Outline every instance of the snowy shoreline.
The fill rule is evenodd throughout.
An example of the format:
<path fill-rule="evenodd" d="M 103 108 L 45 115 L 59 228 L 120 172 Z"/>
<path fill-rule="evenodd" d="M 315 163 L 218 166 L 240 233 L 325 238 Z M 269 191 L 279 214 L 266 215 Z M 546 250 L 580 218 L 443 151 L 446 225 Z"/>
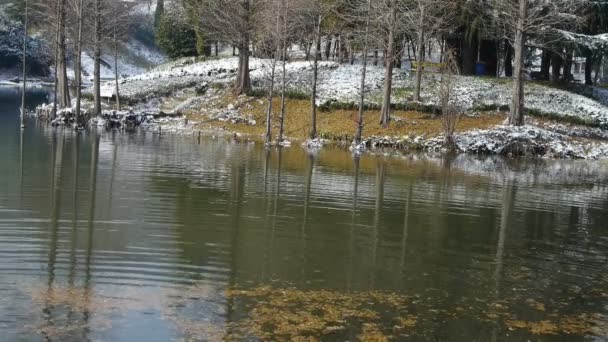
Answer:
<path fill-rule="evenodd" d="M 608 97 L 606 91 L 591 89 L 592 97 L 535 83 L 529 83 L 526 88 L 526 104 L 529 114 L 526 127 L 513 127 L 504 125 L 458 133 L 455 138 L 456 150 L 463 153 L 514 156 L 532 156 L 544 158 L 585 159 L 608 159 Z M 224 104 L 221 100 L 236 75 L 237 58 L 227 58 L 202 61 L 187 58 L 162 65 L 145 73 L 120 80 L 121 100 L 129 105 L 125 113 L 168 116 L 164 122 L 154 122 L 167 132 L 194 134 L 198 131 L 217 131 L 217 127 L 205 126 L 206 121 L 226 121 L 234 124 L 257 125 L 248 113 L 246 99 L 237 98 L 234 103 Z M 475 116 L 478 112 L 499 113 L 510 103 L 510 82 L 505 79 L 461 76 L 457 81 L 458 104 L 467 114 Z M 333 104 L 345 105 L 355 103 L 359 95 L 360 65 L 342 65 L 332 62 L 320 62 L 318 105 L 329 107 Z M 447 151 L 442 135 L 426 136 L 405 135 L 365 137 L 363 143 L 354 149 L 362 150 L 391 148 L 408 151 Z M 303 61 L 296 61 L 286 64 L 288 91 L 305 95 L 309 93 L 312 74 L 312 63 Z M 414 80 L 407 70 L 396 70 L 393 82 L 394 90 L 392 103 L 395 107 L 411 104 L 410 95 Z M 370 66 L 366 88 L 366 104 L 372 108 L 380 103 L 384 72 L 382 66 Z M 251 59 L 251 76 L 254 92 L 262 93 L 269 80 L 269 62 L 261 59 Z M 437 106 L 436 90 L 439 82 L 437 74 L 427 73 L 423 82 L 422 105 L 429 107 Z M 182 125 L 182 115 L 195 114 L 201 119 Z M 318 148 L 328 141 L 300 141 L 305 145 Z M 535 117 L 553 120 L 555 124 L 540 123 Z M 237 128 L 220 133 L 242 135 Z M 84 92 L 90 96 L 90 88 Z M 250 97 L 254 102 L 262 100 Z M 344 142 L 328 142 L 345 145 Z"/>

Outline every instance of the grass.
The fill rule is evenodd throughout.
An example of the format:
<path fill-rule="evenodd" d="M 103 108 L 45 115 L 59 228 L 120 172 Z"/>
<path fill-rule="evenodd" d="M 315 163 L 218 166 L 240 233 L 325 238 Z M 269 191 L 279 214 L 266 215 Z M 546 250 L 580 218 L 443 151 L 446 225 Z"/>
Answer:
<path fill-rule="evenodd" d="M 388 128 L 384 129 L 379 124 L 380 111 L 378 107 L 364 111 L 364 137 L 377 136 L 393 136 L 420 135 L 430 137 L 443 133 L 441 119 L 424 111 L 404 109 L 398 109 L 393 112 L 393 121 Z M 317 129 L 319 137 L 331 140 L 349 142 L 353 139 L 356 129 L 358 111 L 352 106 L 336 107 L 334 108 L 324 108 L 317 113 Z M 288 98 L 286 102 L 285 134 L 289 139 L 303 140 L 307 138 L 311 123 L 310 110 L 310 104 L 309 100 L 292 99 Z M 224 122 L 206 122 L 206 126 L 218 127 L 252 136 L 262 136 L 265 131 L 267 100 L 258 98 L 251 98 L 248 102 L 249 106 L 242 106 L 241 111 L 246 115 L 251 115 L 257 124 L 253 126 L 242 124 L 235 124 Z M 482 129 L 491 127 L 502 122 L 505 118 L 505 114 L 483 114 L 476 117 L 464 117 L 459 126 L 459 132 L 475 129 Z M 280 107 L 280 99 L 275 97 L 273 105 L 273 116 L 272 120 L 273 134 L 275 138 L 278 134 Z M 220 102 L 220 106 L 233 102 L 236 98 L 226 93 Z M 194 121 L 204 121 L 199 114 L 191 114 L 189 118 Z"/>

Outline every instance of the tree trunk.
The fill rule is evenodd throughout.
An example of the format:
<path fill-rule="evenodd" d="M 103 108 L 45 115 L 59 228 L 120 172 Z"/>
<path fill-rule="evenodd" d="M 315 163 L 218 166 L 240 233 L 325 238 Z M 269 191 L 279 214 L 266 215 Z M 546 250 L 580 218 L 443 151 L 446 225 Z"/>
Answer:
<path fill-rule="evenodd" d="M 593 84 L 597 85 L 600 79 L 601 69 L 603 62 L 603 55 L 600 54 L 597 58 L 595 62 L 595 73 L 594 77 Z"/>
<path fill-rule="evenodd" d="M 360 97 L 358 118 L 357 129 L 355 137 L 355 143 L 360 145 L 362 138 L 362 133 L 364 125 L 364 118 L 365 84 L 367 67 L 368 51 L 368 40 L 369 38 L 370 24 L 371 6 L 372 0 L 368 0 L 364 40 L 363 48 L 362 71 L 360 93 Z"/>
<path fill-rule="evenodd" d="M 331 52 L 332 41 L 332 37 L 331 35 L 327 37 L 327 41 L 325 47 L 325 60 L 329 60 Z"/>
<path fill-rule="evenodd" d="M 116 25 L 114 28 L 114 38 L 113 36 L 114 42 L 114 58 L 115 80 L 115 86 L 116 106 L 116 110 L 119 111 L 121 110 L 120 96 L 119 81 L 118 59 L 118 46 L 116 31 Z"/>
<path fill-rule="evenodd" d="M 511 125 L 520 126 L 524 125 L 524 72 L 525 52 L 526 32 L 524 31 L 527 18 L 527 14 L 528 0 L 519 0 L 519 12 L 517 26 L 515 34 L 515 42 L 514 46 L 515 52 L 515 63 L 514 67 L 515 71 L 513 83 L 512 102 L 509 122 Z"/>
<path fill-rule="evenodd" d="M 219 43 L 217 40 L 214 45 L 215 49 L 215 56 L 217 57 L 219 54 Z"/>
<path fill-rule="evenodd" d="M 551 81 L 555 83 L 559 82 L 561 79 L 561 69 L 563 62 L 563 60 L 560 54 L 556 53 L 552 53 L 551 58 L 552 56 L 552 60 L 551 62 L 552 66 L 552 70 Z"/>
<path fill-rule="evenodd" d="M 249 43 L 248 39 L 244 39 L 244 40 L 239 47 L 239 57 L 238 74 L 236 82 L 234 87 L 234 91 L 235 95 L 240 95 L 249 93 L 251 86 L 249 64 Z"/>
<path fill-rule="evenodd" d="M 566 51 L 566 58 L 564 63 L 563 76 L 563 80 L 566 82 L 571 82 L 573 79 L 572 69 L 573 63 L 573 56 L 574 52 L 573 48 L 567 48 Z"/>
<path fill-rule="evenodd" d="M 546 80 L 545 81 L 550 79 L 551 61 L 552 53 L 547 49 L 543 49 L 541 60 L 541 70 L 540 72 L 542 80 Z"/>
<path fill-rule="evenodd" d="M 592 75 L 594 62 L 593 53 L 589 51 L 589 52 L 586 53 L 585 72 L 585 84 L 588 85 L 593 85 L 593 79 Z"/>
<path fill-rule="evenodd" d="M 392 80 L 394 64 L 394 47 L 395 43 L 394 30 L 394 25 L 396 21 L 396 12 L 391 2 L 390 24 L 389 25 L 388 44 L 385 59 L 385 74 L 383 94 L 383 100 L 381 112 L 380 124 L 383 128 L 387 128 L 390 122 L 391 108 Z"/>
<path fill-rule="evenodd" d="M 287 38 L 288 32 L 287 23 L 287 19 L 285 16 L 287 12 L 286 4 L 286 0 L 283 0 L 281 3 L 283 9 L 282 22 L 283 25 L 282 30 L 282 44 L 281 48 L 282 54 L 282 68 L 281 91 L 281 98 L 280 121 L 280 125 L 279 129 L 278 142 L 281 143 L 284 141 L 284 123 L 286 107 L 286 74 L 287 52 Z"/>
<path fill-rule="evenodd" d="M 77 124 L 82 124 L 81 115 L 81 108 L 82 86 L 82 44 L 83 24 L 84 0 L 79 0 L 78 11 L 78 29 L 76 45 L 75 75 L 76 89 L 76 101 L 75 118 Z"/>
<path fill-rule="evenodd" d="M 508 40 L 506 41 L 505 42 L 505 57 L 504 61 L 505 75 L 507 77 L 512 77 L 513 75 L 513 65 L 512 61 L 513 57 L 513 48 L 510 42 Z"/>
<path fill-rule="evenodd" d="M 268 104 L 266 116 L 266 122 L 265 143 L 270 144 L 272 140 L 272 122 L 271 124 L 272 116 L 273 100 L 274 94 L 274 90 L 275 76 L 277 57 L 277 53 L 275 50 L 275 56 L 272 62 L 271 73 L 271 78 L 270 87 L 268 91 Z"/>
<path fill-rule="evenodd" d="M 313 60 L 313 76 L 312 81 L 311 104 L 311 126 L 309 134 L 309 139 L 317 139 L 317 107 L 316 103 L 317 97 L 318 67 L 318 61 L 320 58 L 320 52 L 318 48 L 320 46 L 321 38 L 321 31 L 322 17 L 320 14 L 317 19 L 315 30 L 315 44 L 317 48 L 314 55 Z"/>
<path fill-rule="evenodd" d="M 66 0 L 60 0 L 60 8 L 58 22 L 59 27 L 58 42 L 58 61 L 57 66 L 58 70 L 58 105 L 63 108 L 70 107 L 71 105 L 70 101 L 69 86 L 67 75 L 66 45 L 66 39 L 65 35 L 66 27 Z"/>
<path fill-rule="evenodd" d="M 25 0 L 24 5 L 24 32 L 23 45 L 22 66 L 23 78 L 21 103 L 20 122 L 20 126 L 22 130 L 25 126 L 24 124 L 24 120 L 26 109 L 26 102 L 27 64 L 27 49 L 28 27 L 28 11 L 29 9 L 28 4 L 28 0 Z"/>
<path fill-rule="evenodd" d="M 58 76 L 59 52 L 58 54 L 59 46 L 58 48 L 60 26 L 60 22 L 58 19 L 57 23 L 55 35 L 54 58 L 54 62 L 55 66 L 54 71 L 54 97 L 52 113 L 52 119 L 55 119 L 57 115 L 58 99 Z M 59 2 L 57 2 L 57 13 L 56 11 L 57 19 L 60 15 L 60 9 Z"/>
<path fill-rule="evenodd" d="M 424 57 L 424 38 L 425 34 L 422 20 L 424 20 L 424 12 L 425 10 L 423 6 L 421 10 L 421 15 L 418 34 L 418 47 L 417 52 L 418 54 L 416 62 L 417 68 L 416 72 L 415 87 L 414 95 L 413 100 L 415 102 L 420 102 L 421 98 L 421 88 L 423 67 Z"/>
<path fill-rule="evenodd" d="M 101 53 L 101 46 L 102 42 L 101 29 L 101 0 L 96 0 L 96 8 L 94 22 L 94 90 L 94 111 L 93 115 L 97 117 L 101 115 L 101 93 L 100 89 L 101 83 L 100 73 Z"/>
<path fill-rule="evenodd" d="M 284 38 L 282 49 L 282 68 L 281 91 L 281 100 L 280 121 L 279 132 L 278 139 L 279 144 L 284 141 L 284 123 L 286 107 L 286 67 L 287 43 Z"/>

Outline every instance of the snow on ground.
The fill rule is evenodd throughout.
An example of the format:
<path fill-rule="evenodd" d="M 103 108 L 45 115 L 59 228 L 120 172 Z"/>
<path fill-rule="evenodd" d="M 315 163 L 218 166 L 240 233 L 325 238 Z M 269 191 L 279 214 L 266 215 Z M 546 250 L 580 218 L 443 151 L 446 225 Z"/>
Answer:
<path fill-rule="evenodd" d="M 200 82 L 217 83 L 228 83 L 235 79 L 239 59 L 232 57 L 199 62 L 192 59 L 182 59 L 159 67 L 142 74 L 125 78 L 121 90 L 122 95 L 133 100 L 139 100 L 156 95 L 166 95 L 175 90 L 186 87 L 191 87 Z M 528 83 L 526 89 L 526 107 L 540 114 L 567 118 L 597 126 L 608 127 L 608 108 L 597 100 L 570 92 L 537 84 Z M 504 108 L 511 103 L 511 84 L 508 80 L 485 77 L 460 76 L 456 84 L 457 102 L 465 111 L 472 112 L 494 108 Z M 342 65 L 332 62 L 321 62 L 319 66 L 318 103 L 322 104 L 332 102 L 357 103 L 359 95 L 361 65 Z M 309 93 L 312 74 L 312 62 L 296 61 L 287 64 L 288 88 L 300 92 Z M 410 73 L 402 69 L 395 71 L 393 83 L 394 90 L 393 103 L 404 104 L 409 103 L 414 85 L 414 79 Z M 367 82 L 367 103 L 380 104 L 384 73 L 384 67 L 371 65 L 368 69 Z M 252 83 L 255 88 L 261 89 L 268 83 L 271 65 L 268 60 L 252 59 L 250 63 Z M 422 89 L 422 101 L 427 104 L 437 105 L 439 100 L 436 94 L 441 76 L 435 73 L 427 73 L 424 78 Z M 280 62 L 277 66 L 277 78 L 281 73 Z M 598 98 L 606 95 L 598 88 Z"/>
<path fill-rule="evenodd" d="M 127 77 L 144 73 L 153 67 L 166 62 L 166 57 L 160 52 L 149 47 L 137 40 L 133 39 L 120 47 L 120 51 L 118 62 L 118 72 L 121 77 Z M 114 66 L 114 57 L 112 51 L 107 51 L 102 55 L 101 72 L 101 79 L 114 79 L 115 75 Z M 82 56 L 83 78 L 85 82 L 93 82 L 94 61 L 89 52 L 83 52 Z M 68 71 L 68 77 L 73 78 L 74 74 L 73 64 Z"/>

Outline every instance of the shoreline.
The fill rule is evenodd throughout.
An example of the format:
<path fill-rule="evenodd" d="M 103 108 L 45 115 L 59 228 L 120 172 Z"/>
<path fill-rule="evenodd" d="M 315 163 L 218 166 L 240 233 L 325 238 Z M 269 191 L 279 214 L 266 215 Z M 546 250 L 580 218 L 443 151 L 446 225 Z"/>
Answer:
<path fill-rule="evenodd" d="M 286 144 L 300 144 L 315 148 L 330 144 L 348 147 L 357 152 L 378 149 L 392 149 L 404 152 L 452 152 L 482 155 L 568 159 L 608 159 L 608 110 L 604 102 L 540 84 L 532 84 L 527 88 L 529 105 L 525 127 L 505 126 L 505 104 L 508 100 L 508 87 L 503 79 L 460 77 L 458 99 L 464 113 L 459 128 L 454 137 L 456 149 L 452 151 L 444 142 L 441 121 L 436 113 L 434 91 L 436 74 L 428 74 L 425 82 L 423 102 L 413 107 L 406 87 L 411 81 L 407 71 L 401 70 L 395 74 L 392 122 L 387 129 L 381 129 L 376 121 L 379 115 L 377 99 L 383 79 L 381 68 L 371 67 L 367 94 L 363 140 L 357 147 L 352 144 L 355 128 L 356 111 L 352 101 L 358 92 L 354 82 L 358 80 L 356 67 L 329 62 L 321 62 L 317 122 L 318 139 L 311 141 L 306 137 L 310 122 L 310 100 L 306 97 L 310 67 L 307 62 L 295 61 L 287 64 L 289 75 L 286 104 L 285 135 Z M 252 81 L 254 88 L 250 95 L 233 96 L 228 87 L 235 76 L 234 58 L 225 58 L 205 61 L 179 60 L 163 65 L 144 74 L 121 79 L 121 102 L 126 103 L 121 112 L 113 110 L 111 104 L 104 101 L 103 117 L 144 117 L 140 121 L 166 132 L 193 134 L 208 131 L 262 141 L 266 122 L 267 100 L 264 90 L 266 81 L 264 60 L 252 59 Z M 278 106 L 274 106 L 272 118 L 273 145 L 278 131 Z M 113 121 L 112 126 L 125 125 L 125 120 Z M 83 108 L 92 107 L 89 99 L 83 102 Z M 104 125 L 103 121 L 95 120 L 94 125 Z M 85 89 L 84 93 L 87 99 L 90 95 Z"/>

